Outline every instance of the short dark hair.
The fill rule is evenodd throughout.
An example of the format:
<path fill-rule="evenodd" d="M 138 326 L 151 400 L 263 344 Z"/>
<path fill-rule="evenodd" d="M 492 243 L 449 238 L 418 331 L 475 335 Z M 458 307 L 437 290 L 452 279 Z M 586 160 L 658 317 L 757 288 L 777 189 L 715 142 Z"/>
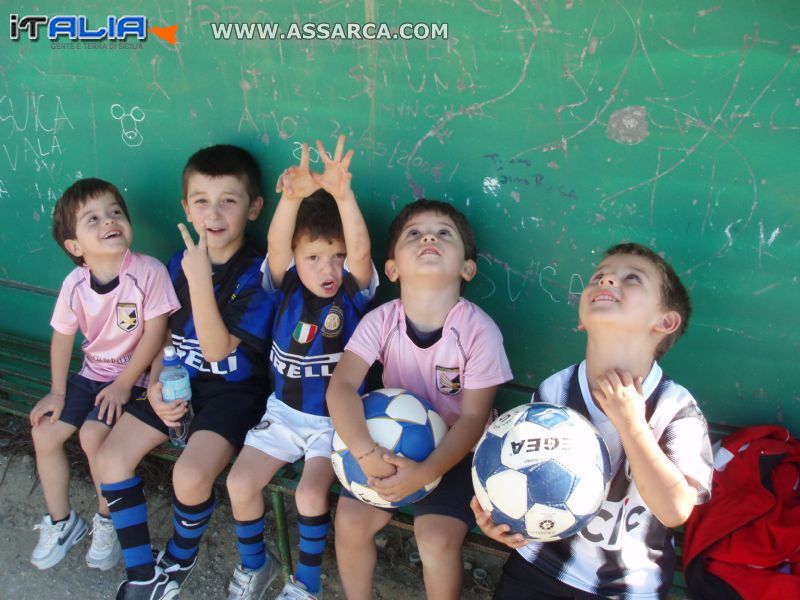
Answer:
<path fill-rule="evenodd" d="M 229 145 L 215 145 L 200 150 L 193 154 L 188 160 L 182 174 L 182 187 L 183 197 L 186 198 L 188 189 L 188 180 L 191 175 L 197 173 L 211 177 L 219 177 L 229 175 L 238 177 L 244 185 L 251 202 L 256 198 L 262 195 L 261 188 L 261 172 L 258 163 L 249 152 L 237 146 Z"/>
<path fill-rule="evenodd" d="M 465 216 L 450 203 L 434 200 L 420 199 L 405 206 L 392 222 L 390 226 L 387 254 L 389 259 L 394 259 L 395 247 L 406 224 L 417 214 L 431 212 L 450 218 L 453 222 L 458 232 L 464 246 L 465 259 L 477 261 L 477 250 L 473 231 Z"/>
<path fill-rule="evenodd" d="M 640 244 L 628 242 L 615 245 L 605 251 L 604 256 L 608 257 L 614 255 L 633 255 L 643 257 L 656 267 L 661 279 L 661 301 L 664 308 L 675 311 L 681 316 L 681 323 L 678 329 L 664 338 L 656 349 L 655 358 L 660 359 L 686 331 L 691 314 L 691 305 L 688 292 L 671 265 L 660 256 L 648 248 Z"/>
<path fill-rule="evenodd" d="M 419 199 L 406 205 L 390 224 L 387 254 L 389 259 L 394 259 L 395 253 L 395 247 L 405 226 L 414 216 L 422 213 L 431 212 L 450 218 L 453 222 L 464 246 L 464 259 L 477 261 L 477 250 L 473 231 L 465 215 L 449 203 L 436 200 L 424 199 Z M 460 288 L 463 293 L 467 281 L 462 279 Z"/>
<path fill-rule="evenodd" d="M 128 209 L 124 200 L 117 187 L 107 181 L 97 178 L 86 178 L 78 180 L 66 189 L 56 203 L 53 214 L 52 235 L 54 239 L 74 263 L 80 266 L 85 262 L 83 258 L 74 255 L 66 249 L 65 242 L 76 237 L 77 214 L 87 201 L 105 193 L 110 193 L 118 203 L 128 221 L 130 221 Z"/>
<path fill-rule="evenodd" d="M 344 240 L 343 226 L 336 201 L 327 191 L 320 189 L 303 199 L 298 210 L 292 241 L 292 247 L 295 247 L 299 239 L 304 235 L 308 236 L 311 241 L 321 238 L 327 241 Z"/>

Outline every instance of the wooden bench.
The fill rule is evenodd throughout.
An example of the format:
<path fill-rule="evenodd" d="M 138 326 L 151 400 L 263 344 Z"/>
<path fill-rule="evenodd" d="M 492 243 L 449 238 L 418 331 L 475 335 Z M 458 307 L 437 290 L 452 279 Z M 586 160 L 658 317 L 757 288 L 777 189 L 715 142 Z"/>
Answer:
<path fill-rule="evenodd" d="M 46 394 L 50 387 L 50 368 L 49 347 L 47 343 L 0 332 L 0 411 L 26 418 L 34 404 Z M 294 494 L 302 472 L 302 461 L 292 465 L 288 465 L 279 471 L 268 486 L 276 526 L 277 542 L 283 575 L 286 580 L 293 573 L 285 499 Z M 508 549 L 476 531 L 470 533 L 465 543 L 467 547 L 503 558 L 508 555 Z M 152 456 L 174 462 L 181 452 L 167 443 L 151 451 Z M 399 512 L 389 524 L 404 530 L 413 531 L 413 523 L 410 514 Z M 82 360 L 81 353 L 75 352 L 72 358 L 70 372 L 79 370 Z M 331 495 L 338 497 L 339 485 L 335 485 Z"/>
<path fill-rule="evenodd" d="M 49 348 L 47 343 L 0 332 L 0 410 L 25 418 L 34 404 L 48 392 L 50 384 Z M 285 503 L 285 498 L 294 495 L 302 470 L 302 462 L 282 468 L 268 486 L 276 526 L 277 542 L 283 575 L 286 580 L 293 571 Z M 500 557 L 507 557 L 509 549 L 484 536 L 476 528 L 468 536 L 464 546 L 478 551 Z M 507 385 L 499 390 L 497 406 L 501 411 L 529 400 L 532 390 L 523 386 Z M 688 598 L 682 572 L 677 570 L 669 598 Z M 401 509 L 391 521 L 391 525 L 407 531 L 413 531 L 412 517 Z M 180 451 L 166 444 L 152 450 L 151 455 L 174 462 Z M 719 439 L 730 432 L 732 428 L 710 424 L 712 439 Z M 71 364 L 71 371 L 80 369 L 82 357 L 76 351 Z M 682 531 L 678 530 L 676 534 L 676 544 L 679 554 Z M 338 484 L 332 491 L 332 496 L 338 495 Z"/>

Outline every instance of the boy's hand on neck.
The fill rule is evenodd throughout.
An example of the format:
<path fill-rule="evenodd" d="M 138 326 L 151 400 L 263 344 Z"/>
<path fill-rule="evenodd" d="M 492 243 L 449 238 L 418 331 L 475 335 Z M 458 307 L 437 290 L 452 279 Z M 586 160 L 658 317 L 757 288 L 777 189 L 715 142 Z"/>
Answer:
<path fill-rule="evenodd" d="M 198 244 L 195 244 L 186 226 L 182 223 L 177 224 L 186 247 L 181 264 L 185 275 L 190 286 L 200 283 L 211 282 L 212 274 L 212 268 L 207 247 L 207 237 L 204 225 L 198 223 L 199 237 Z"/>
<path fill-rule="evenodd" d="M 611 369 L 596 379 L 592 387 L 592 396 L 620 434 L 627 432 L 632 433 L 649 429 L 645 416 L 645 400 L 642 388 L 643 380 L 640 376 L 635 378 L 626 370 L 617 370 Z"/>

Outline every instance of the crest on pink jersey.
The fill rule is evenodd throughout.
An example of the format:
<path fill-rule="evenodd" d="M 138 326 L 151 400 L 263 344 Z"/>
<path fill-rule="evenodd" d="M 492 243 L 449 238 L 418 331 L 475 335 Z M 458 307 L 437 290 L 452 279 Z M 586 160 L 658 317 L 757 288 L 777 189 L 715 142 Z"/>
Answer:
<path fill-rule="evenodd" d="M 436 381 L 438 390 L 443 394 L 452 395 L 457 395 L 461 390 L 460 372 L 458 368 L 449 368 L 436 365 Z"/>
<path fill-rule="evenodd" d="M 116 308 L 117 326 L 124 331 L 130 332 L 136 329 L 139 323 L 137 308 L 136 304 L 132 303 L 118 303 Z"/>

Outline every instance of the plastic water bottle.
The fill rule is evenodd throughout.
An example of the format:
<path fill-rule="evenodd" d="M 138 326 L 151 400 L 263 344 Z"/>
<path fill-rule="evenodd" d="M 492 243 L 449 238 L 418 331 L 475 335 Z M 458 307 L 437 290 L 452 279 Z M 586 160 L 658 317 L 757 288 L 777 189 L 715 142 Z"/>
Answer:
<path fill-rule="evenodd" d="M 181 363 L 173 346 L 166 346 L 163 351 L 162 370 L 158 379 L 162 385 L 162 398 L 164 402 L 171 402 L 179 400 L 186 401 L 187 411 L 181 418 L 179 426 L 169 428 L 169 437 L 172 444 L 177 447 L 184 447 L 187 441 L 189 425 L 193 416 L 191 401 L 192 394 L 189 373 Z"/>

